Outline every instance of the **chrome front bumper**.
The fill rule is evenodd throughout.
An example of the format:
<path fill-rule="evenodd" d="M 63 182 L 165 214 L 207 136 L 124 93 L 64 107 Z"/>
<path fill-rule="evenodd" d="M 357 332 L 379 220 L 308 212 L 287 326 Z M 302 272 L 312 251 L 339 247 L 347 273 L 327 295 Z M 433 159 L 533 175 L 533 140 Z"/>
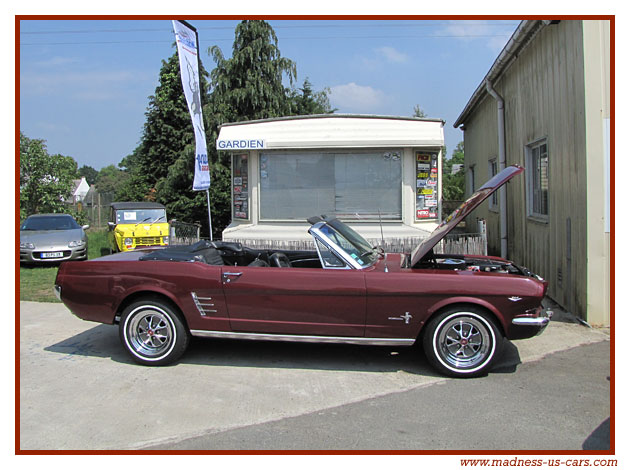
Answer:
<path fill-rule="evenodd" d="M 512 324 L 519 326 L 524 326 L 535 327 L 539 328 L 537 335 L 542 333 L 550 321 L 550 320 L 553 315 L 553 310 L 541 310 L 540 314 L 536 317 L 526 316 L 521 317 L 517 317 L 512 320 Z"/>

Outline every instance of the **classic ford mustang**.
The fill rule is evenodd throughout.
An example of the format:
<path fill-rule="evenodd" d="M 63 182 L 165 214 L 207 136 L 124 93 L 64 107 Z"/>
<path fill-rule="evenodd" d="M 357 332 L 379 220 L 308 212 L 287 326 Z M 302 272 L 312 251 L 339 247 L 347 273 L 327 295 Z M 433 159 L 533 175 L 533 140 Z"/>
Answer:
<path fill-rule="evenodd" d="M 251 249 L 238 243 L 201 241 L 193 245 L 119 253 L 80 263 L 62 263 L 54 286 L 57 295 L 76 316 L 85 320 L 118 325 L 121 341 L 135 361 L 148 365 L 164 365 L 174 362 L 185 352 L 191 336 L 264 340 L 344 343 L 370 345 L 408 346 L 421 342 L 428 361 L 443 374 L 460 377 L 478 376 L 487 372 L 499 356 L 504 339 L 528 338 L 540 333 L 549 322 L 549 314 L 540 306 L 548 283 L 524 268 L 498 257 L 436 254 L 433 248 L 447 233 L 502 184 L 524 170 L 518 166 L 511 166 L 499 173 L 469 198 L 411 253 L 392 254 L 373 247 L 355 231 L 337 219 L 321 216 L 309 218 L 314 245 L 313 251 L 282 251 Z"/>

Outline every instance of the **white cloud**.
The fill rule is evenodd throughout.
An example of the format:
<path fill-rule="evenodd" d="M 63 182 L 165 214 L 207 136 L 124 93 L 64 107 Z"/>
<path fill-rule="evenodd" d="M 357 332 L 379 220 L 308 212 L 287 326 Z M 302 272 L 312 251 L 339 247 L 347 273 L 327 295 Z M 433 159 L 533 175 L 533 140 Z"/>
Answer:
<path fill-rule="evenodd" d="M 394 48 L 386 46 L 375 49 L 375 52 L 379 55 L 385 58 L 388 62 L 399 63 L 403 63 L 408 62 L 409 58 L 407 54 L 400 52 Z"/>
<path fill-rule="evenodd" d="M 78 59 L 67 57 L 56 56 L 42 61 L 34 62 L 33 65 L 39 67 L 56 67 L 63 66 L 79 62 Z"/>
<path fill-rule="evenodd" d="M 363 67 L 370 70 L 379 70 L 386 66 L 386 64 L 403 64 L 409 62 L 409 57 L 407 54 L 403 53 L 392 47 L 386 46 L 382 46 L 372 50 L 373 54 L 368 57 L 363 57 L 360 59 Z"/>
<path fill-rule="evenodd" d="M 506 24 L 499 26 L 489 24 L 489 20 L 457 20 L 449 22 L 451 23 L 437 33 L 439 34 L 457 36 L 458 40 L 462 40 L 467 42 L 475 40 L 485 40 L 486 46 L 496 52 L 498 52 L 504 47 L 512 33 L 516 30 L 516 25 Z"/>
<path fill-rule="evenodd" d="M 352 82 L 350 83 L 331 87 L 331 91 L 330 100 L 333 107 L 338 108 L 340 112 L 373 113 L 377 113 L 386 101 L 385 94 L 381 91 L 368 86 L 362 86 Z"/>

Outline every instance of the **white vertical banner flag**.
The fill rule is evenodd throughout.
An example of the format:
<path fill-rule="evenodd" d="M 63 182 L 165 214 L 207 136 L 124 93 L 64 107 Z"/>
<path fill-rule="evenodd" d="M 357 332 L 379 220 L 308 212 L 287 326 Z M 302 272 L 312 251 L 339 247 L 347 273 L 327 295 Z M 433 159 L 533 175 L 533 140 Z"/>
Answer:
<path fill-rule="evenodd" d="M 195 171 L 193 185 L 193 190 L 197 191 L 206 190 L 210 187 L 210 179 L 206 141 L 203 122 L 200 90 L 198 58 L 198 48 L 196 30 L 183 22 L 176 20 L 172 20 L 173 26 L 176 38 L 183 87 L 194 129 L 196 150 L 195 155 Z"/>

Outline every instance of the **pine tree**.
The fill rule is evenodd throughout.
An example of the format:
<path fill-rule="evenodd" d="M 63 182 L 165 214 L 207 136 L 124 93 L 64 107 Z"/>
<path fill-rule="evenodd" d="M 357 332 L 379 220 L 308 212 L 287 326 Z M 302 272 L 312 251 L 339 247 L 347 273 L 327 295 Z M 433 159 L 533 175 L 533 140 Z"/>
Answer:
<path fill-rule="evenodd" d="M 291 114 L 296 115 L 302 115 L 325 114 L 333 113 L 335 109 L 331 108 L 329 99 L 330 89 L 326 88 L 318 93 L 314 91 L 308 78 L 306 78 L 303 83 L 302 87 L 298 90 L 292 90 L 291 95 L 292 104 L 291 107 Z"/>
<path fill-rule="evenodd" d="M 236 27 L 231 59 L 226 59 L 218 46 L 211 47 L 208 51 L 217 65 L 210 74 L 213 88 L 211 103 L 214 112 L 218 113 L 222 122 L 260 119 L 288 115 L 291 111 L 291 103 L 288 94 L 289 90 L 284 87 L 283 80 L 286 75 L 291 85 L 297 76 L 295 62 L 281 56 L 276 35 L 273 29 L 267 22 L 259 20 L 245 20 Z"/>
<path fill-rule="evenodd" d="M 125 167 L 129 173 L 129 177 L 117 192 L 117 200 L 138 200 L 153 199 L 158 182 L 167 177 L 171 168 L 186 152 L 187 146 L 194 146 L 194 135 L 182 85 L 177 51 L 168 60 L 162 62 L 159 79 L 159 83 L 154 95 L 149 97 L 149 103 L 141 142 L 134 152 L 123 160 L 119 165 Z M 204 77 L 208 74 L 202 69 L 200 75 L 200 81 L 202 104 L 207 97 L 208 84 Z"/>

